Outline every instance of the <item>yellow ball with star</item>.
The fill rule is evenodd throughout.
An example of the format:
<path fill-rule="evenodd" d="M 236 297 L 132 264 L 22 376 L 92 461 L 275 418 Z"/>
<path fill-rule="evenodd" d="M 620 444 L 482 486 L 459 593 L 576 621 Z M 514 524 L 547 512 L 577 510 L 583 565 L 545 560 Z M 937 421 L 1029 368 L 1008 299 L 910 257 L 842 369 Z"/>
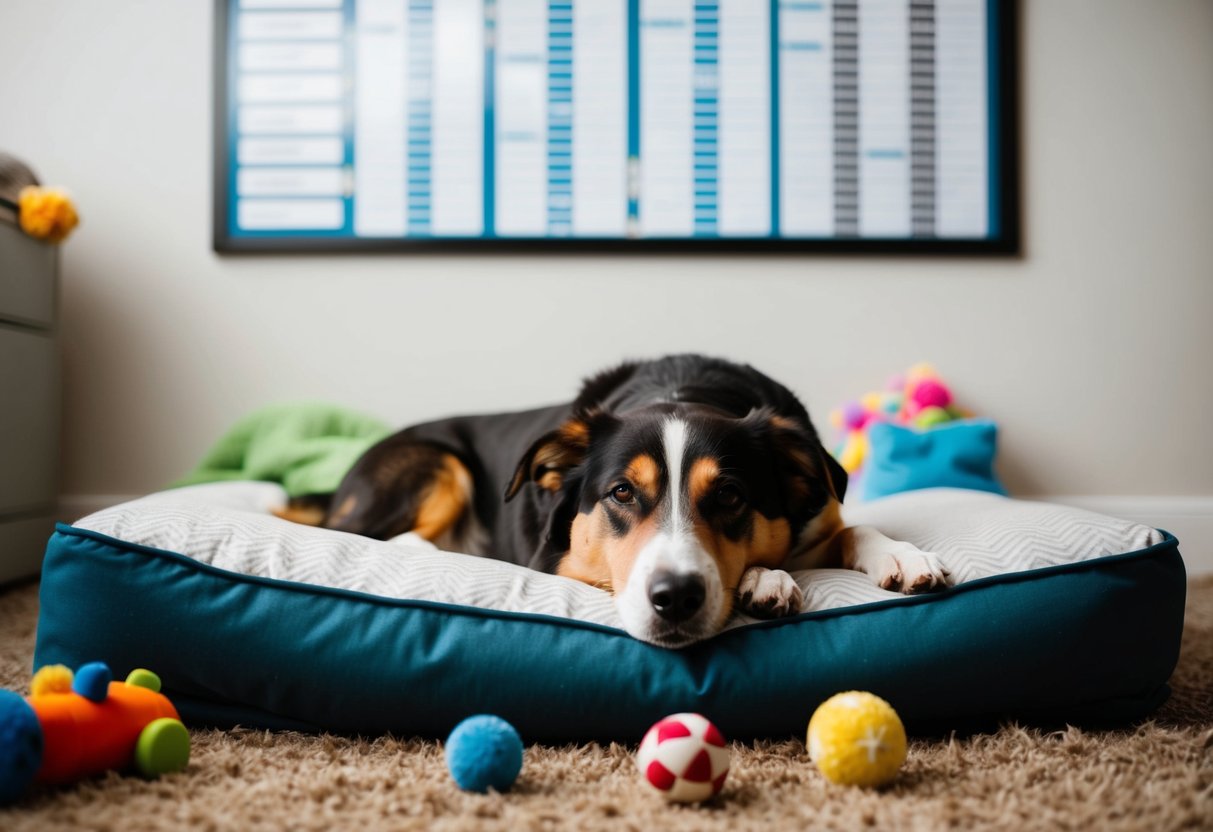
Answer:
<path fill-rule="evenodd" d="M 808 724 L 807 743 L 810 756 L 824 776 L 833 783 L 869 787 L 879 786 L 891 781 L 907 756 L 907 741 L 904 726 L 892 706 L 883 699 L 867 692 L 849 691 L 832 696 L 818 707 Z"/>

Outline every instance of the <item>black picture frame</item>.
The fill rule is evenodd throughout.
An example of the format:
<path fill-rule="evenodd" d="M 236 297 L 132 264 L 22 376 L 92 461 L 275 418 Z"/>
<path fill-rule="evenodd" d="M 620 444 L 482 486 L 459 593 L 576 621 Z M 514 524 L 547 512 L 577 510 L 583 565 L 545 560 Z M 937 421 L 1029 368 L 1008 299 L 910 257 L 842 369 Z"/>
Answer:
<path fill-rule="evenodd" d="M 352 253 L 553 254 L 579 253 L 648 255 L 661 254 L 698 255 L 740 254 L 803 255 L 811 254 L 1013 256 L 1021 254 L 1019 27 L 1018 0 L 990 0 L 996 9 L 998 122 L 999 126 L 996 166 L 999 184 L 999 235 L 977 239 L 835 237 L 831 238 L 337 238 L 309 237 L 236 237 L 229 234 L 229 129 L 228 84 L 229 0 L 214 0 L 212 71 L 213 173 L 212 203 L 212 246 L 220 254 Z"/>

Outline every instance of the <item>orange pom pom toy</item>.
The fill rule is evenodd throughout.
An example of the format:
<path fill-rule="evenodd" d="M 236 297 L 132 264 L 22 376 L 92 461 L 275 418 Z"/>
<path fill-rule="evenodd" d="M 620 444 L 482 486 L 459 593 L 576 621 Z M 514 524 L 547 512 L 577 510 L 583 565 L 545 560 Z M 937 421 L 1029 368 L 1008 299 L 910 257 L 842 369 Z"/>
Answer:
<path fill-rule="evenodd" d="M 110 769 L 133 767 L 147 777 L 184 769 L 189 759 L 190 738 L 172 703 L 159 692 L 161 682 L 155 674 L 143 669 L 133 670 L 125 682 L 115 682 L 107 665 L 97 662 L 84 665 L 74 674 L 62 665 L 44 667 L 34 676 L 31 695 L 25 699 L 9 691 L 0 691 L 0 804 L 11 802 L 20 796 L 31 781 L 62 784 Z"/>

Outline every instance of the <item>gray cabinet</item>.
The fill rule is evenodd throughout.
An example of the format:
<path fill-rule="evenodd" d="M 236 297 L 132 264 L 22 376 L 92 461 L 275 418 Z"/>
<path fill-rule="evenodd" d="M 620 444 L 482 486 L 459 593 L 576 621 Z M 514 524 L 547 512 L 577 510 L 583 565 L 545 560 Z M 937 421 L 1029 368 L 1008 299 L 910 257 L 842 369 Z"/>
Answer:
<path fill-rule="evenodd" d="M 0 222 L 0 583 L 34 574 L 39 570 L 46 542 L 53 529 L 58 488 L 60 396 L 58 343 L 56 330 L 57 250 L 52 246 L 33 240 L 11 225 Z"/>

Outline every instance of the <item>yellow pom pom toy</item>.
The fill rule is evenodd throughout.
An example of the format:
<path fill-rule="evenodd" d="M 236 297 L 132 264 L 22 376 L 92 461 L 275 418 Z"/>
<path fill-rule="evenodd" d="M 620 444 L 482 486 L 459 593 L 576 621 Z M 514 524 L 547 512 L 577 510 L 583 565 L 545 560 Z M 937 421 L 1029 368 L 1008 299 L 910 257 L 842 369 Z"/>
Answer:
<path fill-rule="evenodd" d="M 35 673 L 31 682 L 31 696 L 39 697 L 54 693 L 71 693 L 74 676 L 71 669 L 61 664 L 43 666 Z"/>
<path fill-rule="evenodd" d="M 22 189 L 18 197 L 19 221 L 22 230 L 30 236 L 53 243 L 58 243 L 65 239 L 80 222 L 71 198 L 61 189 L 31 185 Z"/>
<path fill-rule="evenodd" d="M 870 693 L 853 691 L 837 694 L 819 705 L 808 725 L 807 744 L 811 759 L 827 779 L 838 784 L 871 787 L 890 782 L 907 757 L 907 743 L 904 726 L 894 709 L 884 700 Z"/>

